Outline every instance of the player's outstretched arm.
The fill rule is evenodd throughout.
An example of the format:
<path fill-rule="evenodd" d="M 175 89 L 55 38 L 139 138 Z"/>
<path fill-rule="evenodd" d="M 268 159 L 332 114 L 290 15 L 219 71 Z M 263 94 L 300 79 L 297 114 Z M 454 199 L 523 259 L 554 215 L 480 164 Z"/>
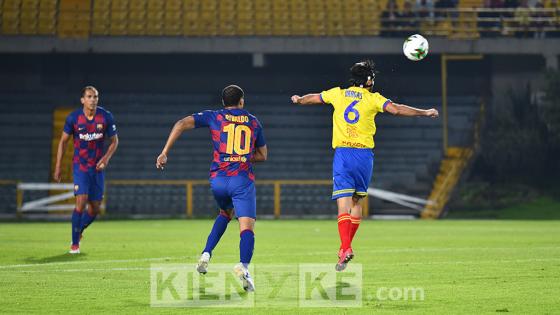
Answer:
<path fill-rule="evenodd" d="M 265 144 L 264 146 L 256 148 L 251 158 L 251 163 L 259 162 L 263 162 L 267 160 L 267 147 Z"/>
<path fill-rule="evenodd" d="M 398 116 L 424 116 L 429 117 L 436 118 L 440 115 L 437 110 L 433 108 L 425 110 L 401 104 L 391 102 L 385 107 L 385 111 Z"/>
<path fill-rule="evenodd" d="M 53 176 L 53 178 L 56 182 L 60 182 L 61 178 L 61 165 L 62 159 L 66 150 L 67 145 L 70 138 L 70 135 L 63 131 L 58 145 L 56 161 L 55 168 Z"/>
<path fill-rule="evenodd" d="M 158 157 L 156 161 L 156 167 L 163 170 L 164 167 L 167 162 L 167 155 L 169 151 L 175 142 L 184 131 L 195 128 L 195 121 L 193 116 L 188 116 L 178 121 L 177 121 L 172 129 L 168 138 L 166 144 L 161 153 Z"/>
<path fill-rule="evenodd" d="M 108 166 L 109 162 L 109 161 L 115 152 L 117 148 L 119 143 L 118 137 L 119 136 L 115 135 L 110 138 L 111 142 L 104 156 L 100 159 L 96 165 L 96 170 L 99 171 L 103 170 Z"/>
<path fill-rule="evenodd" d="M 319 93 L 315 94 L 308 94 L 303 96 L 295 95 L 292 96 L 291 99 L 294 104 L 305 105 L 309 105 L 324 104 Z"/>

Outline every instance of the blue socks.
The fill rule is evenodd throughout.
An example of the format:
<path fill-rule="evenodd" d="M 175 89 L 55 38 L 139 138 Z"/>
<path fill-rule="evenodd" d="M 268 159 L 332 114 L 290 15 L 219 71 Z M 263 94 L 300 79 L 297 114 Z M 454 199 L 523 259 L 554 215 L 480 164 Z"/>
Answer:
<path fill-rule="evenodd" d="M 79 245 L 81 230 L 81 221 L 82 213 L 77 211 L 75 208 L 72 214 L 72 245 Z"/>
<path fill-rule="evenodd" d="M 216 246 L 220 239 L 224 233 L 231 218 L 225 211 L 221 210 L 215 221 L 211 231 L 208 237 L 206 245 L 203 252 L 207 252 L 211 255 L 213 250 Z"/>
<path fill-rule="evenodd" d="M 79 245 L 81 233 L 95 220 L 97 215 L 92 215 L 87 211 L 77 211 L 75 208 L 72 214 L 72 245 Z"/>
<path fill-rule="evenodd" d="M 240 262 L 247 268 L 252 258 L 253 254 L 255 240 L 254 236 L 254 232 L 251 230 L 243 230 L 240 234 L 240 246 L 239 244 L 240 252 Z"/>
<path fill-rule="evenodd" d="M 89 211 L 84 211 L 84 212 L 81 218 L 81 224 L 80 233 L 81 233 L 96 219 L 96 215 L 93 215 L 93 216 L 89 214 Z"/>
<path fill-rule="evenodd" d="M 207 252 L 211 255 L 213 250 L 216 246 L 220 239 L 224 233 L 231 218 L 225 211 L 221 210 L 220 209 L 220 213 L 217 217 L 215 221 L 211 231 L 208 237 L 206 245 L 202 253 Z M 240 262 L 247 268 L 252 259 L 254 248 L 255 239 L 253 231 L 247 229 L 240 232 L 240 242 L 239 246 L 240 252 Z"/>

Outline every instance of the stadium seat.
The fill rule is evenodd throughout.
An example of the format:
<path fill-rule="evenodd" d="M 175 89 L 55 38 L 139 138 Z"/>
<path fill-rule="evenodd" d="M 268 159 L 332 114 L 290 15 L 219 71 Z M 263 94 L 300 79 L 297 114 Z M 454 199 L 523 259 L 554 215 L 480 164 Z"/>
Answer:
<path fill-rule="evenodd" d="M 182 22 L 182 13 L 180 10 L 178 11 L 172 6 L 167 6 L 164 12 L 164 35 L 175 36 L 182 35 L 182 31 L 183 27 Z"/>
<path fill-rule="evenodd" d="M 218 8 L 218 1 L 216 0 L 205 0 L 201 2 L 201 10 L 204 11 L 216 11 Z"/>
<path fill-rule="evenodd" d="M 39 10 L 39 0 L 23 0 L 21 6 L 20 19 L 21 17 L 22 22 L 22 26 L 27 23 L 34 24 L 36 27 Z"/>
<path fill-rule="evenodd" d="M 147 10 L 150 12 L 161 12 L 163 9 L 166 1 L 154 0 L 148 0 L 147 3 Z"/>
<path fill-rule="evenodd" d="M 255 4 L 253 0 L 238 0 L 236 4 L 236 8 L 238 12 L 241 11 L 251 11 L 255 10 Z"/>
<path fill-rule="evenodd" d="M 49 7 L 40 7 L 38 17 L 37 28 L 37 33 L 40 35 L 54 35 L 56 31 L 56 9 L 52 9 Z"/>
<path fill-rule="evenodd" d="M 91 10 L 91 0 L 60 0 L 57 30 L 58 36 L 63 38 L 67 37 L 80 38 L 84 38 L 88 37 L 90 32 Z"/>
<path fill-rule="evenodd" d="M 14 35 L 19 34 L 20 19 L 19 18 L 19 8 L 15 9 L 10 7 L 4 6 L 2 14 L 2 33 L 8 35 Z"/>
<path fill-rule="evenodd" d="M 271 12 L 267 11 L 257 11 L 255 17 L 255 34 L 258 35 L 271 35 L 273 31 L 273 27 L 274 23 L 272 21 L 272 16 Z"/>

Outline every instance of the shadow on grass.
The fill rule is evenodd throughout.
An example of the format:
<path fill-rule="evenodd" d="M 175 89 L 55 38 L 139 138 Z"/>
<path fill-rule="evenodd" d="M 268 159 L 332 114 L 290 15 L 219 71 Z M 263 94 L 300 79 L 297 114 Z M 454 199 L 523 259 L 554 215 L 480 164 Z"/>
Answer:
<path fill-rule="evenodd" d="M 65 262 L 85 260 L 87 258 L 87 254 L 86 253 L 74 254 L 65 253 L 59 255 L 44 257 L 28 257 L 23 260 L 27 263 L 40 264 L 58 262 Z"/>

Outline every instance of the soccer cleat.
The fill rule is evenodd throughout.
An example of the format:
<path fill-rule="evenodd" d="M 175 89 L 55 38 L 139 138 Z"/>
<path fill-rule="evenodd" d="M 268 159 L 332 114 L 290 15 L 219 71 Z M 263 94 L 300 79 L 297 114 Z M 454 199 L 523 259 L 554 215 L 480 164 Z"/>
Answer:
<path fill-rule="evenodd" d="M 343 252 L 338 261 L 335 267 L 336 271 L 342 271 L 346 268 L 348 263 L 354 256 L 353 252 L 351 248 L 348 248 L 347 250 Z"/>
<path fill-rule="evenodd" d="M 206 274 L 207 272 L 209 261 L 211 256 L 210 255 L 208 252 L 203 252 L 199 260 L 196 268 L 198 272 L 202 274 Z"/>
<path fill-rule="evenodd" d="M 71 248 L 69 252 L 71 254 L 79 254 L 80 252 L 79 245 L 71 245 Z"/>
<path fill-rule="evenodd" d="M 235 273 L 239 278 L 242 282 L 244 290 L 248 292 L 253 292 L 255 291 L 255 287 L 254 282 L 252 278 L 249 273 L 248 269 L 241 263 L 239 263 L 234 267 L 234 271 Z"/>
<path fill-rule="evenodd" d="M 342 256 L 344 252 L 345 251 L 341 248 L 340 248 L 337 256 L 340 260 L 341 255 Z"/>

